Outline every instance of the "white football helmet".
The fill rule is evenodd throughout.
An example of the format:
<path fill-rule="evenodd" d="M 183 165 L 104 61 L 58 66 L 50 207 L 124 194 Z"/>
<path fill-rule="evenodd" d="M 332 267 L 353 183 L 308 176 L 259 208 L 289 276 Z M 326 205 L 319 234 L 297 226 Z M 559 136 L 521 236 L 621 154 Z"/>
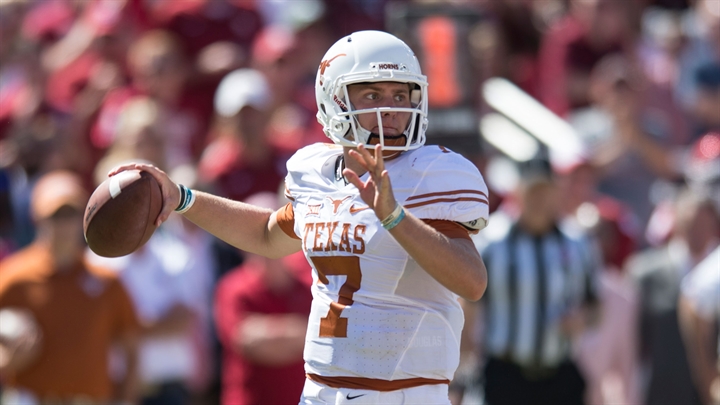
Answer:
<path fill-rule="evenodd" d="M 425 133 L 428 125 L 427 114 L 427 78 L 422 74 L 418 60 L 409 46 L 396 37 L 388 33 L 379 31 L 359 31 L 344 37 L 331 46 L 323 58 L 318 71 L 315 84 L 316 101 L 318 106 L 317 118 L 325 133 L 334 143 L 345 146 L 356 147 L 361 144 L 367 145 L 371 137 L 377 137 L 384 150 L 406 151 L 418 148 L 425 143 Z M 347 86 L 351 84 L 388 81 L 411 84 L 411 108 L 386 107 L 355 110 L 349 99 Z M 408 126 L 400 137 L 405 136 L 405 145 L 386 145 L 382 125 L 380 125 L 379 134 L 373 134 L 368 130 L 361 127 L 357 119 L 357 114 L 375 113 L 380 123 L 382 112 L 406 112 L 411 114 Z"/>

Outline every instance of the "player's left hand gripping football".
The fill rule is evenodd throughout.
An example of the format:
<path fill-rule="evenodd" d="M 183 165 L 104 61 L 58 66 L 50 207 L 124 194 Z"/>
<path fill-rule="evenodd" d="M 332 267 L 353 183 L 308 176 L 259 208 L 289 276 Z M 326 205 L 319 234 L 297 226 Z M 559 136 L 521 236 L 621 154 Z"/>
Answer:
<path fill-rule="evenodd" d="M 363 182 L 353 170 L 347 168 L 343 170 L 343 174 L 351 184 L 355 185 L 360 192 L 361 198 L 370 208 L 374 210 L 377 217 L 382 220 L 392 213 L 397 204 L 392 189 L 388 172 L 384 167 L 384 163 L 382 147 L 376 144 L 374 156 L 361 144 L 357 149 L 349 151 L 350 157 L 360 164 L 369 174 L 368 180 Z"/>
<path fill-rule="evenodd" d="M 155 166 L 141 163 L 128 163 L 130 164 L 121 165 L 111 170 L 107 176 L 112 176 L 127 170 L 140 170 L 145 171 L 152 175 L 160 185 L 163 201 L 163 205 L 159 215 L 156 221 L 156 225 L 159 226 L 168 219 L 170 215 L 178 205 L 180 200 L 180 192 L 176 183 L 174 183 L 166 173 Z"/>

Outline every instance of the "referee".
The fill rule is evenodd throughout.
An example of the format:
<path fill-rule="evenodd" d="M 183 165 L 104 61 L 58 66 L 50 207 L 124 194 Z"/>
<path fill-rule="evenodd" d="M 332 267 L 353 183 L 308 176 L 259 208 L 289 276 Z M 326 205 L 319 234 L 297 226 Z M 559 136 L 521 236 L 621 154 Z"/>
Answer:
<path fill-rule="evenodd" d="M 521 404 L 583 404 L 585 383 L 578 369 L 570 357 L 570 339 L 595 317 L 596 308 L 595 273 L 600 269 L 594 247 L 586 238 L 572 235 L 560 229 L 557 210 L 559 197 L 550 167 L 545 161 L 533 161 L 521 168 L 521 179 L 517 194 L 517 219 L 510 221 L 505 231 L 498 234 L 480 251 L 487 266 L 489 284 L 485 296 L 479 303 L 483 320 L 482 347 L 472 348 L 484 354 L 483 369 L 485 400 L 488 405 Z M 477 319 L 470 319 L 467 328 L 479 321 L 478 308 L 471 307 L 468 316 L 477 315 Z"/>

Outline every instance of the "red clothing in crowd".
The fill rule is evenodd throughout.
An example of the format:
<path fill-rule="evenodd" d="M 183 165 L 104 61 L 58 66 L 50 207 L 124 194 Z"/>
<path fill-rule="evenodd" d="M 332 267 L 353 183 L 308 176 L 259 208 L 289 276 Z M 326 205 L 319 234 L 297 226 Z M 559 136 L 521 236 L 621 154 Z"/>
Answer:
<path fill-rule="evenodd" d="M 263 26 L 262 17 L 256 9 L 254 1 L 240 0 L 213 1 L 207 0 L 189 0 L 184 1 L 167 1 L 143 2 L 143 18 L 150 27 L 168 30 L 181 38 L 186 52 L 194 57 L 206 46 L 219 41 L 227 41 L 248 47 Z"/>
<path fill-rule="evenodd" d="M 267 314 L 297 314 L 305 316 L 309 315 L 312 297 L 310 292 L 311 270 L 302 254 L 298 253 L 282 259 L 296 276 L 292 285 L 280 293 L 271 291 L 261 278 L 262 269 L 251 267 L 255 264 L 247 263 L 229 273 L 219 281 L 215 297 L 215 313 L 219 339 L 223 345 L 222 364 L 222 392 L 221 396 L 223 404 L 295 404 L 299 401 L 305 380 L 304 363 L 300 355 L 295 363 L 284 366 L 272 367 L 256 364 L 249 361 L 233 349 L 232 338 L 238 326 L 248 314 L 254 313 Z"/>
<path fill-rule="evenodd" d="M 254 194 L 262 192 L 277 192 L 287 173 L 286 162 L 290 155 L 287 151 L 271 145 L 269 149 L 268 156 L 260 161 L 250 162 L 243 152 L 243 145 L 229 137 L 223 137 L 210 144 L 204 152 L 199 165 L 199 171 L 202 182 L 210 183 L 217 187 L 216 192 L 220 195 L 238 201 L 242 201 Z"/>
<path fill-rule="evenodd" d="M 548 30 L 542 43 L 539 56 L 539 97 L 541 102 L 551 110 L 561 116 L 565 116 L 571 109 L 588 106 L 589 100 L 571 100 L 569 97 L 568 80 L 574 76 L 588 77 L 594 66 L 605 56 L 612 53 L 621 52 L 623 48 L 621 44 L 607 44 L 601 49 L 592 46 L 588 40 L 588 28 L 571 15 L 560 20 Z"/>
<path fill-rule="evenodd" d="M 181 156 L 174 160 L 170 155 L 168 164 L 174 167 L 173 163 L 188 163 L 187 159 L 195 160 L 201 153 L 206 141 L 205 137 L 212 113 L 212 89 L 200 86 L 193 87 L 188 85 L 175 105 L 163 104 L 165 122 L 162 126 L 162 134 L 172 156 L 174 150 Z M 90 140 L 93 147 L 103 150 L 107 149 L 115 139 L 120 117 L 123 109 L 127 103 L 135 98 L 145 96 L 143 92 L 131 86 L 126 86 L 111 90 L 104 100 L 91 129 Z"/>

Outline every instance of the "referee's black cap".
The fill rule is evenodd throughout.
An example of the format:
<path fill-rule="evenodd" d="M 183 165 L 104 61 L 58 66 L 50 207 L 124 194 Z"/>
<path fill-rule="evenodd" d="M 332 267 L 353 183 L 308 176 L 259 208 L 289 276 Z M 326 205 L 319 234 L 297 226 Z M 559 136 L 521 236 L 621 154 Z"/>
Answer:
<path fill-rule="evenodd" d="M 519 163 L 520 185 L 521 186 L 526 188 L 530 186 L 542 184 L 553 184 L 555 181 L 555 174 L 549 161 L 550 160 L 537 158 L 528 161 Z"/>

